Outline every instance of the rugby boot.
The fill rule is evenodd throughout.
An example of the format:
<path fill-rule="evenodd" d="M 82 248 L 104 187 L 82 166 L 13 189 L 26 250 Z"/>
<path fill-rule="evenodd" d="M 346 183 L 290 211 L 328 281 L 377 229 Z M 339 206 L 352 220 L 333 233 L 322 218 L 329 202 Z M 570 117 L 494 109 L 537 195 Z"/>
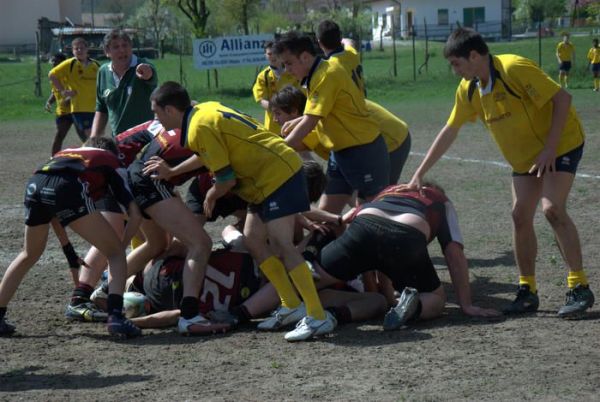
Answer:
<path fill-rule="evenodd" d="M 129 320 L 122 315 L 112 314 L 107 318 L 107 329 L 110 336 L 117 338 L 123 339 L 127 339 L 141 336 L 143 331 L 139 328 Z"/>
<path fill-rule="evenodd" d="M 503 309 L 503 313 L 506 315 L 528 313 L 537 311 L 539 306 L 539 298 L 537 294 L 530 291 L 529 285 L 520 285 L 517 291 L 517 295 L 514 301 Z"/>
<path fill-rule="evenodd" d="M 419 295 L 417 290 L 413 288 L 408 287 L 403 290 L 396 306 L 392 307 L 384 317 L 383 328 L 385 330 L 395 330 L 406 324 L 410 319 L 414 317 L 418 310 L 419 302 Z"/>
<path fill-rule="evenodd" d="M 16 330 L 15 326 L 7 322 L 5 318 L 0 319 L 0 336 L 8 336 L 12 335 L 15 331 Z"/>
<path fill-rule="evenodd" d="M 593 294 L 588 285 L 584 285 L 578 284 L 574 289 L 570 289 L 566 294 L 566 300 L 565 305 L 560 308 L 558 312 L 558 317 L 569 319 L 576 319 L 581 318 L 585 315 L 585 311 L 593 306 L 595 299 Z"/>
<path fill-rule="evenodd" d="M 310 316 L 306 316 L 302 320 L 298 322 L 294 330 L 286 333 L 284 337 L 286 341 L 292 342 L 308 340 L 314 337 L 330 333 L 334 330 L 337 325 L 337 320 L 329 311 L 325 310 L 326 316 L 324 320 L 318 320 Z"/>
<path fill-rule="evenodd" d="M 306 316 L 306 309 L 304 303 L 301 303 L 297 308 L 289 308 L 282 306 L 273 311 L 272 315 L 261 322 L 257 325 L 258 330 L 271 331 L 275 331 L 283 327 L 297 323 L 299 321 Z"/>
<path fill-rule="evenodd" d="M 106 322 L 108 317 L 107 313 L 99 309 L 95 304 L 89 301 L 75 305 L 68 304 L 65 311 L 65 316 L 68 320 L 72 321 L 95 322 Z"/>

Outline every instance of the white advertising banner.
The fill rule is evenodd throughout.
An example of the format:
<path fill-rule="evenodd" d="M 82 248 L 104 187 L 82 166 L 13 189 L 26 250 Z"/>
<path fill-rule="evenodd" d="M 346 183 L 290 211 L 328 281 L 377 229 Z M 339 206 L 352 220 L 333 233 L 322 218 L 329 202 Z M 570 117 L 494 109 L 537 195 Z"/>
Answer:
<path fill-rule="evenodd" d="M 199 70 L 246 65 L 257 65 L 266 64 L 264 53 L 264 46 L 265 42 L 273 40 L 274 36 L 271 34 L 263 34 L 259 35 L 239 36 L 211 38 L 194 39 L 193 44 L 193 57 L 195 67 Z"/>

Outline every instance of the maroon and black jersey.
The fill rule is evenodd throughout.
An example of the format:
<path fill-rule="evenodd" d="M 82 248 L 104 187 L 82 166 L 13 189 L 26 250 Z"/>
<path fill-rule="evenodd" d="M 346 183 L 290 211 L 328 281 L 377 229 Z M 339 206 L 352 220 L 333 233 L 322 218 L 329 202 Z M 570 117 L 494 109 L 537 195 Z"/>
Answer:
<path fill-rule="evenodd" d="M 431 187 L 424 187 L 420 190 L 405 190 L 405 185 L 394 185 L 388 187 L 378 194 L 373 201 L 362 205 L 360 209 L 369 208 L 376 208 L 393 214 L 410 213 L 418 215 L 427 221 L 431 231 L 428 243 L 437 238 L 443 250 L 451 242 L 456 242 L 462 245 L 463 241 L 458 224 L 457 214 L 451 202 L 441 190 Z"/>
<path fill-rule="evenodd" d="M 143 164 L 153 156 L 157 156 L 164 160 L 172 167 L 177 165 L 195 154 L 191 151 L 181 146 L 181 130 L 177 129 L 168 131 L 163 130 L 156 135 L 144 148 L 138 160 L 133 163 L 138 165 L 132 168 L 137 170 L 143 168 Z M 197 169 L 171 178 L 167 181 L 173 185 L 179 185 L 206 169 Z"/>
<path fill-rule="evenodd" d="M 145 146 L 153 140 L 156 135 L 165 130 L 158 120 L 150 120 L 127 130 L 117 135 L 115 138 L 120 153 L 119 158 L 125 167 L 129 166 L 135 159 L 138 154 L 143 148 Z"/>
<path fill-rule="evenodd" d="M 259 289 L 260 281 L 258 270 L 249 254 L 224 250 L 220 251 L 213 251 L 209 260 L 199 301 L 199 310 L 202 315 L 214 310 L 226 311 L 242 303 Z M 179 308 L 183 295 L 183 274 L 184 258 L 170 256 L 164 259 L 155 260 L 152 266 L 143 273 L 143 291 L 149 299 L 152 306 L 153 312 L 175 309 Z"/>
<path fill-rule="evenodd" d="M 36 170 L 35 173 L 52 174 L 58 175 L 67 174 L 72 174 L 77 175 L 79 179 L 86 183 L 87 194 L 95 201 L 103 197 L 106 192 L 110 190 L 114 195 L 119 203 L 126 207 L 133 199 L 131 194 L 118 170 L 122 170 L 120 161 L 112 152 L 102 149 L 90 147 L 64 149 L 58 152 L 47 162 Z"/>

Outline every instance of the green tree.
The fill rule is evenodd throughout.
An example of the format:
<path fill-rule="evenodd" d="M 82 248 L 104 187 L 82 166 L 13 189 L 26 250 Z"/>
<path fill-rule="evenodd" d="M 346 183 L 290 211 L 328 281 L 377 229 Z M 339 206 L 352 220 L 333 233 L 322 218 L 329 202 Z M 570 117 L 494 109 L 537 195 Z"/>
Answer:
<path fill-rule="evenodd" d="M 236 21 L 239 25 L 244 35 L 249 35 L 250 33 L 249 23 L 251 19 L 257 16 L 260 0 L 222 0 L 221 4 L 224 14 L 228 17 L 229 21 Z"/>
<path fill-rule="evenodd" d="M 178 9 L 189 19 L 192 24 L 192 30 L 196 38 L 201 38 L 206 37 L 206 31 L 208 19 L 210 12 L 207 6 L 206 0 L 170 0 L 169 3 L 175 2 Z"/>
<path fill-rule="evenodd" d="M 525 20 L 532 22 L 542 22 L 547 19 L 564 15 L 566 11 L 566 0 L 522 0 L 518 2 L 515 14 L 516 19 Z"/>
<path fill-rule="evenodd" d="M 127 20 L 128 24 L 140 29 L 150 32 L 154 43 L 158 48 L 162 58 L 164 51 L 164 42 L 167 37 L 173 34 L 174 29 L 177 25 L 177 21 L 172 11 L 165 0 L 146 0 L 145 4 L 138 8 L 134 16 Z"/>

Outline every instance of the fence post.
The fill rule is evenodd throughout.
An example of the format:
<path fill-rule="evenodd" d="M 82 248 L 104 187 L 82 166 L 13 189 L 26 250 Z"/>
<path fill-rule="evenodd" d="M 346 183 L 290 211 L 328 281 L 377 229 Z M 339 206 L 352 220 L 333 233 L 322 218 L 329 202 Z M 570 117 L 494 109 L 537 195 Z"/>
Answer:
<path fill-rule="evenodd" d="M 539 58 L 538 56 L 539 61 L 538 63 L 540 68 L 542 67 L 542 21 L 538 22 L 538 52 Z"/>
<path fill-rule="evenodd" d="M 396 37 L 395 28 L 394 18 L 394 14 L 392 11 L 391 19 L 392 37 L 392 41 L 393 61 L 393 71 L 394 77 L 397 77 L 397 63 L 396 44 L 396 40 L 395 42 Z"/>
<path fill-rule="evenodd" d="M 413 80 L 416 81 L 416 53 L 415 42 L 416 32 L 414 24 L 411 27 L 412 44 L 412 48 L 413 68 Z"/>
<path fill-rule="evenodd" d="M 35 96 L 40 97 L 42 96 L 41 85 L 41 69 L 40 46 L 40 35 L 39 31 L 36 31 L 36 76 L 34 92 Z"/>

